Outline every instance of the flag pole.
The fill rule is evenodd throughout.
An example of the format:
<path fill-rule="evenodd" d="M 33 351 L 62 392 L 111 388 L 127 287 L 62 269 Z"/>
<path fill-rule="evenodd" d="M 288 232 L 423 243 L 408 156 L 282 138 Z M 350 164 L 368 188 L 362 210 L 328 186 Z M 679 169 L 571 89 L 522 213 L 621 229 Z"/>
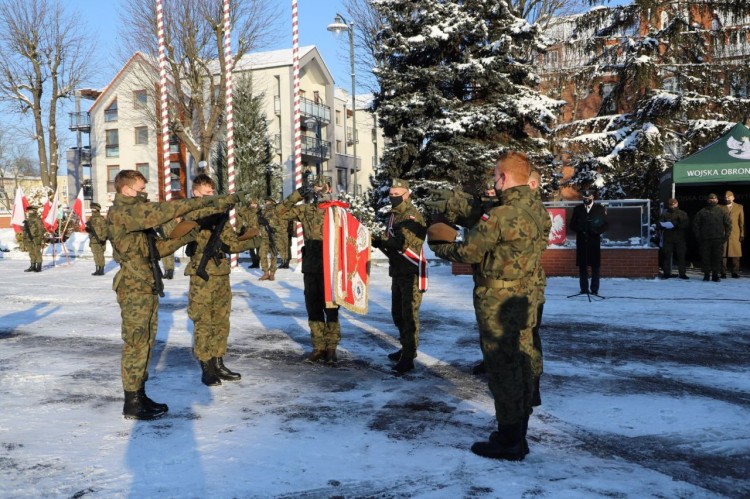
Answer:
<path fill-rule="evenodd" d="M 159 83 L 161 121 L 162 151 L 162 173 L 164 185 L 164 201 L 171 201 L 171 183 L 170 150 L 169 121 L 167 86 L 167 67 L 165 38 L 163 9 L 162 0 L 156 0 L 157 25 L 158 39 Z"/>
<path fill-rule="evenodd" d="M 297 0 L 292 0 L 292 38 L 293 60 L 293 103 L 294 147 L 294 190 L 299 189 L 302 185 L 302 160 L 301 117 L 300 73 L 299 50 L 298 9 Z M 296 257 L 301 260 L 303 241 L 303 232 L 301 223 L 297 222 L 295 225 L 295 239 Z"/>
<path fill-rule="evenodd" d="M 235 166 L 234 143 L 233 102 L 233 81 L 232 77 L 233 67 L 233 61 L 231 43 L 231 35 L 230 0 L 224 0 L 223 6 L 224 22 L 224 50 L 225 72 L 225 93 L 227 157 L 227 170 L 228 192 L 231 194 L 235 192 Z M 230 211 L 229 217 L 229 221 L 233 229 L 236 227 L 236 210 L 233 206 Z M 236 267 L 238 264 L 238 257 L 237 253 L 231 253 L 230 262 L 230 267 Z"/>

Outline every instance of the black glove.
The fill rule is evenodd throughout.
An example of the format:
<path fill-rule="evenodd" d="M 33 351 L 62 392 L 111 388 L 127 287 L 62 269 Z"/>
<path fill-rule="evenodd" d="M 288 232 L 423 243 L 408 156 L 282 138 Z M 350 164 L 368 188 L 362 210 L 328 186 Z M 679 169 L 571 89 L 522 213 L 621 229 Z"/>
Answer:
<path fill-rule="evenodd" d="M 449 189 L 436 189 L 430 192 L 430 197 L 423 203 L 426 210 L 431 213 L 446 213 L 448 200 L 455 194 Z"/>
<path fill-rule="evenodd" d="M 379 236 L 377 237 L 373 236 L 371 240 L 371 247 L 374 248 L 379 249 L 383 247 L 383 241 Z"/>

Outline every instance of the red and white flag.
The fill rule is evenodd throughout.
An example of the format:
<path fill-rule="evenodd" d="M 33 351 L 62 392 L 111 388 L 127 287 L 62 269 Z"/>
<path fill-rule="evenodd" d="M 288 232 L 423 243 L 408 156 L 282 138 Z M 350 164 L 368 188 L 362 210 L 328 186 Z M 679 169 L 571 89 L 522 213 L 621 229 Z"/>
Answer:
<path fill-rule="evenodd" d="M 45 208 L 43 214 L 43 222 L 48 232 L 54 232 L 57 226 L 58 222 L 57 218 L 58 206 L 58 194 L 55 190 L 55 194 L 51 205 L 48 200 L 45 204 Z"/>
<path fill-rule="evenodd" d="M 78 227 L 77 231 L 81 232 L 85 230 L 86 218 L 84 211 L 84 206 L 83 189 L 81 188 L 75 201 L 74 202 L 72 210 L 78 217 L 79 221 Z"/>
<path fill-rule="evenodd" d="M 23 224 L 26 218 L 25 213 L 26 209 L 28 206 L 28 201 L 24 195 L 21 187 L 17 187 L 14 202 L 11 219 L 11 223 L 13 228 L 16 233 L 20 233 L 22 230 Z"/>

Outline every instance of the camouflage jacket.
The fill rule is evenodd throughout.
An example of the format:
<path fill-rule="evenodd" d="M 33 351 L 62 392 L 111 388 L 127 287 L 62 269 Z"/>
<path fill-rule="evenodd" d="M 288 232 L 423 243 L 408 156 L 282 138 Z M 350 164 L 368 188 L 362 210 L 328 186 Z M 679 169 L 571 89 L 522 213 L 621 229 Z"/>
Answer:
<path fill-rule="evenodd" d="M 36 213 L 29 213 L 24 223 L 24 227 L 22 231 L 23 237 L 23 242 L 26 247 L 31 246 L 37 246 L 42 245 L 45 232 L 45 228 L 40 216 Z"/>
<path fill-rule="evenodd" d="M 418 256 L 421 252 L 426 235 L 426 226 L 423 216 L 411 202 L 408 198 L 392 210 L 386 231 L 383 238 L 383 249 L 388 257 L 390 266 L 389 271 L 389 276 L 418 275 L 418 267 L 401 254 L 409 248 Z"/>
<path fill-rule="evenodd" d="M 276 215 L 283 224 L 291 220 L 302 223 L 304 243 L 302 265 L 302 272 L 323 272 L 323 227 L 325 210 L 314 204 L 295 204 L 305 199 L 296 189 L 290 196 L 276 207 Z"/>
<path fill-rule="evenodd" d="M 107 221 L 101 214 L 92 214 L 86 223 L 86 229 L 89 234 L 89 246 L 98 245 L 105 245 L 108 238 Z"/>
<path fill-rule="evenodd" d="M 546 286 L 546 275 L 541 264 L 541 255 L 548 247 L 549 234 L 552 226 L 552 222 L 548 212 L 542 201 L 539 190 L 532 190 L 530 194 L 533 202 L 532 212 L 542 221 L 542 226 L 543 232 L 542 237 L 538 242 L 538 250 L 540 254 L 540 260 L 531 278 L 530 285 L 534 287 L 536 292 L 541 292 L 538 298 L 543 304 L 544 300 L 544 295 L 543 291 Z"/>
<path fill-rule="evenodd" d="M 194 241 L 190 243 L 190 263 L 186 266 L 184 274 L 190 276 L 195 275 L 199 266 L 208 242 L 223 213 L 218 213 L 212 208 L 205 208 L 191 212 L 185 218 L 189 220 L 196 220 L 199 224 L 199 230 Z M 237 234 L 228 220 L 223 228 L 220 238 L 221 242 L 221 248 L 214 258 L 209 259 L 206 268 L 206 274 L 211 275 L 227 275 L 231 272 L 230 261 L 227 257 L 227 253 L 240 253 L 252 248 L 257 248 L 260 244 L 259 236 L 242 242 L 237 239 Z"/>
<path fill-rule="evenodd" d="M 243 230 L 255 229 L 259 229 L 259 211 L 257 207 L 253 208 L 247 205 L 241 205 L 236 210 L 238 232 L 243 232 Z"/>
<path fill-rule="evenodd" d="M 115 197 L 114 204 L 108 211 L 107 220 L 108 233 L 113 247 L 113 258 L 121 265 L 113 281 L 113 288 L 116 292 L 121 285 L 134 292 L 147 293 L 154 293 L 154 278 L 150 266 L 147 229 L 153 229 L 176 217 L 184 215 L 193 210 L 206 206 L 214 206 L 214 212 L 227 210 L 230 202 L 227 197 L 197 198 L 160 203 L 144 201 L 136 197 L 128 197 L 118 193 Z M 190 233 L 180 239 L 172 240 L 166 239 L 158 240 L 156 244 L 159 257 L 168 256 L 195 236 Z"/>
<path fill-rule="evenodd" d="M 698 240 L 719 239 L 728 240 L 730 236 L 732 227 L 731 221 L 728 212 L 722 207 L 717 204 L 712 206 L 707 206 L 699 210 L 694 219 L 693 226 L 694 234 Z"/>
<path fill-rule="evenodd" d="M 452 197 L 447 200 L 445 216 L 451 222 L 461 226 L 469 228 L 473 227 L 480 222 L 482 215 L 486 212 L 499 205 L 499 200 L 485 196 L 474 196 L 464 193 L 455 193 Z"/>
<path fill-rule="evenodd" d="M 667 210 L 662 213 L 659 218 L 659 222 L 671 222 L 674 227 L 667 229 L 662 227 L 662 235 L 665 242 L 686 242 L 686 233 L 689 228 L 689 218 L 686 212 L 680 209 L 676 209 L 672 211 Z"/>
<path fill-rule="evenodd" d="M 463 242 L 451 244 L 435 245 L 433 250 L 437 256 L 453 261 L 474 264 L 475 277 L 504 280 L 529 279 L 540 264 L 542 241 L 546 242 L 544 228 L 547 223 L 541 216 L 541 211 L 534 209 L 534 202 L 528 186 L 517 186 L 502 192 L 502 205 L 494 208 L 468 233 Z"/>

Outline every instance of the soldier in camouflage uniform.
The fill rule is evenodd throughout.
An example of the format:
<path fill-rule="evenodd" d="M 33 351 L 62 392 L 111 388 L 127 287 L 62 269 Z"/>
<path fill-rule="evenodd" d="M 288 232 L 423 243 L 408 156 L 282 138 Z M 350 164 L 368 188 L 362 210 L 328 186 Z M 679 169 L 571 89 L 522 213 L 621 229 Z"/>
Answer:
<path fill-rule="evenodd" d="M 197 273 L 207 245 L 223 214 L 217 214 L 210 208 L 193 211 L 187 215 L 187 219 L 197 221 L 200 228 L 195 241 L 188 244 L 188 253 L 191 259 L 185 270 L 185 275 L 190 277 L 188 300 L 188 314 L 194 323 L 194 343 L 193 350 L 202 370 L 202 383 L 208 386 L 220 385 L 222 380 L 232 381 L 241 379 L 241 375 L 228 369 L 224 364 L 223 358 L 227 350 L 227 343 L 230 330 L 230 316 L 232 297 L 230 281 L 230 261 L 227 257 L 227 253 L 239 253 L 260 246 L 260 237 L 239 241 L 234 229 L 228 221 L 224 224 L 220 237 L 221 249 L 206 263 L 205 272 L 210 277 L 206 281 Z M 215 183 L 207 174 L 200 174 L 192 182 L 192 192 L 194 197 L 201 198 L 214 195 Z"/>
<path fill-rule="evenodd" d="M 96 269 L 92 275 L 99 276 L 104 275 L 105 260 L 104 255 L 106 248 L 106 242 L 108 238 L 107 231 L 107 225 L 106 220 L 101 214 L 101 205 L 97 203 L 91 203 L 91 215 L 86 223 L 86 231 L 89 235 L 89 247 L 92 253 Z"/>
<path fill-rule="evenodd" d="M 161 261 L 163 268 L 164 278 L 170 280 L 174 278 L 175 262 L 175 258 L 174 253 L 161 257 Z M 181 220 L 180 216 L 164 224 L 158 229 L 160 232 L 162 237 L 166 238 L 175 228 Z"/>
<path fill-rule="evenodd" d="M 22 233 L 24 246 L 30 257 L 30 267 L 24 270 L 24 272 L 41 272 L 42 260 L 42 251 L 44 244 L 45 227 L 37 211 L 39 209 L 35 206 L 28 206 L 26 210 L 26 216 Z"/>
<path fill-rule="evenodd" d="M 419 340 L 419 308 L 421 304 L 423 290 L 419 285 L 419 263 L 408 256 L 421 255 L 426 232 L 426 225 L 423 217 L 411 201 L 408 181 L 401 179 L 393 179 L 389 194 L 392 209 L 385 237 L 373 238 L 372 246 L 381 249 L 389 258 L 389 275 L 392 279 L 391 289 L 392 293 L 391 312 L 394 323 L 399 330 L 401 349 L 388 355 L 389 359 L 398 361 L 393 368 L 401 374 L 414 369 L 414 359 L 417 355 Z"/>
<path fill-rule="evenodd" d="M 276 214 L 277 205 L 274 199 L 269 197 L 265 201 L 265 205 L 262 213 L 258 220 L 261 225 L 261 234 L 262 240 L 259 251 L 261 268 L 264 274 L 258 280 L 275 280 L 275 273 L 277 269 L 277 255 L 279 251 L 279 241 L 282 235 L 279 230 L 280 224 L 278 216 Z"/>
<path fill-rule="evenodd" d="M 436 255 L 452 261 L 473 264 L 474 276 L 474 305 L 480 332 L 481 345 L 489 380 L 489 387 L 494 399 L 498 431 L 490 435 L 489 441 L 476 442 L 471 449 L 477 455 L 496 459 L 523 460 L 528 450 L 525 433 L 532 408 L 534 385 L 529 355 L 522 344 L 522 336 L 531 337 L 533 324 L 528 313 L 533 307 L 527 282 L 532 278 L 540 261 L 545 222 L 535 208 L 528 184 L 531 167 L 525 154 L 510 151 L 500 156 L 495 170 L 496 188 L 501 191 L 502 205 L 494 208 L 469 232 L 462 243 L 430 244 Z"/>
<path fill-rule="evenodd" d="M 704 275 L 704 281 L 712 280 L 717 283 L 721 280 L 720 275 L 722 259 L 722 251 L 725 243 L 730 239 L 732 228 L 731 220 L 727 211 L 722 207 L 718 205 L 718 196 L 711 192 L 707 198 L 707 205 L 696 213 L 693 223 L 694 234 L 700 245 L 701 264 Z"/>
<path fill-rule="evenodd" d="M 242 234 L 246 231 L 260 232 L 258 206 L 259 208 L 258 199 L 251 199 L 248 205 L 241 205 L 236 208 L 237 212 L 237 223 L 240 228 L 238 233 Z M 259 268 L 260 263 L 259 250 L 258 248 L 252 248 L 248 250 L 250 255 L 252 262 L 249 268 Z"/>
<path fill-rule="evenodd" d="M 341 338 L 340 325 L 338 319 L 338 307 L 326 307 L 324 288 L 323 263 L 323 228 L 325 209 L 320 203 L 296 204 L 305 199 L 306 191 L 303 187 L 293 192 L 277 209 L 276 214 L 282 221 L 294 220 L 302 223 L 304 244 L 302 262 L 305 301 L 312 341 L 313 351 L 305 360 L 309 362 L 323 361 L 333 365 L 337 363 L 337 355 L 336 350 Z M 330 194 L 330 186 L 321 178 L 313 185 L 313 190 L 320 201 Z"/>
<path fill-rule="evenodd" d="M 107 217 L 108 232 L 113 248 L 114 259 L 121 265 L 114 279 L 113 286 L 121 310 L 123 347 L 121 364 L 122 380 L 125 396 L 123 415 L 130 419 L 148 420 L 158 418 L 168 411 L 167 405 L 154 402 L 145 394 L 145 382 L 148 377 L 148 363 L 157 333 L 159 293 L 158 282 L 151 263 L 149 247 L 150 230 L 176 217 L 202 207 L 213 206 L 217 212 L 225 210 L 240 197 L 236 195 L 204 199 L 177 200 L 166 203 L 149 202 L 145 191 L 146 179 L 140 172 L 133 170 L 121 170 L 115 178 L 116 195 L 113 206 L 109 209 Z M 154 258 L 171 253 L 195 237 L 195 230 L 179 239 L 155 241 L 158 253 Z"/>

